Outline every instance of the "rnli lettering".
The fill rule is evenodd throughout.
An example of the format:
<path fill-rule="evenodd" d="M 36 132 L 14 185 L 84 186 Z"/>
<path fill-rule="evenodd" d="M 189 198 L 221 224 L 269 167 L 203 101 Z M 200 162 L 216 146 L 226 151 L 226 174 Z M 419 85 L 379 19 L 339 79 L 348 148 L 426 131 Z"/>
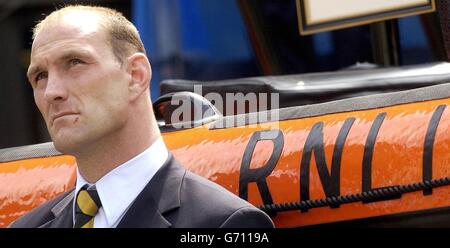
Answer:
<path fill-rule="evenodd" d="M 446 107 L 446 105 L 439 105 L 433 114 L 430 121 L 427 131 L 424 144 L 423 161 L 423 181 L 432 180 L 432 166 L 433 148 L 436 132 L 439 122 L 441 118 L 442 114 Z M 424 195 L 428 195 L 432 194 L 432 189 L 422 191 Z"/>
<path fill-rule="evenodd" d="M 371 127 L 368 135 L 366 141 L 364 148 L 364 152 L 362 166 L 362 192 L 366 192 L 372 189 L 372 162 L 374 147 L 379 130 L 386 116 L 386 113 L 381 113 L 377 115 L 377 116 Z"/>
<path fill-rule="evenodd" d="M 301 201 L 310 200 L 310 167 L 313 153 L 322 188 L 327 198 L 340 196 L 340 188 L 341 160 L 346 140 L 349 133 L 356 119 L 352 117 L 346 119 L 343 124 L 336 139 L 333 152 L 330 171 L 326 161 L 324 142 L 324 122 L 318 122 L 313 125 L 306 139 L 303 149 L 300 165 L 300 196 Z M 253 133 L 245 149 L 240 169 L 239 188 L 239 196 L 247 201 L 248 197 L 248 184 L 255 181 L 264 204 L 272 204 L 273 200 L 266 180 L 275 168 L 280 157 L 284 144 L 284 136 L 281 130 L 264 130 Z M 364 147 L 363 157 L 361 166 L 362 171 L 361 193 L 373 190 L 372 185 L 372 162 L 374 153 L 374 149 L 380 129 L 388 113 L 383 112 L 378 114 L 371 125 Z M 429 121 L 424 141 L 423 152 L 422 173 L 424 182 L 432 180 L 433 148 L 437 129 L 446 105 L 439 105 L 434 111 Z M 274 145 L 272 153 L 270 158 L 266 164 L 256 169 L 250 169 L 251 159 L 258 141 L 261 140 L 271 140 Z M 400 198 L 401 194 L 386 198 L 379 198 L 367 201 L 363 203 Z M 428 195 L 432 194 L 432 189 L 424 190 L 423 194 Z M 332 209 L 340 205 L 331 205 Z M 269 133 L 272 138 L 265 138 Z"/>
<path fill-rule="evenodd" d="M 340 173 L 342 153 L 345 141 L 349 131 L 355 120 L 355 118 L 349 118 L 344 123 L 338 135 L 333 153 L 331 167 L 331 173 L 329 173 L 326 161 L 323 140 L 323 122 L 316 123 L 311 130 L 308 136 L 303 149 L 303 153 L 300 166 L 300 196 L 302 200 L 310 200 L 309 190 L 309 186 L 310 164 L 313 150 L 315 155 L 315 160 L 321 183 L 327 197 L 336 196 L 340 196 Z M 335 205 L 331 207 L 339 207 Z"/>
<path fill-rule="evenodd" d="M 274 130 L 267 130 L 254 132 L 245 150 L 240 169 L 239 188 L 239 196 L 243 199 L 248 200 L 248 184 L 252 182 L 256 182 L 259 191 L 264 204 L 272 204 L 273 202 L 267 183 L 266 179 L 271 173 L 275 167 L 280 157 L 284 144 L 284 140 L 283 133 L 279 129 Z M 273 143 L 273 150 L 271 156 L 265 166 L 254 169 L 250 169 L 250 164 L 253 152 L 256 146 L 257 142 L 263 140 L 271 140 Z"/>

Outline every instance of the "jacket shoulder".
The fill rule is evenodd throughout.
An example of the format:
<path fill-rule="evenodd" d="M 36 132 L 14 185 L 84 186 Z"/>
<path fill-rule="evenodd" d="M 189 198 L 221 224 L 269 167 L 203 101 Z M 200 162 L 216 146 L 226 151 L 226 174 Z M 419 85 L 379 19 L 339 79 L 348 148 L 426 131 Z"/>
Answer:
<path fill-rule="evenodd" d="M 188 171 L 186 171 L 181 189 L 181 208 L 193 210 L 188 216 L 196 218 L 189 218 L 194 221 L 194 224 L 203 227 L 225 227 L 229 228 L 242 227 L 264 227 L 269 228 L 274 226 L 270 217 L 265 213 L 248 202 L 240 198 L 221 186 L 209 180 Z"/>

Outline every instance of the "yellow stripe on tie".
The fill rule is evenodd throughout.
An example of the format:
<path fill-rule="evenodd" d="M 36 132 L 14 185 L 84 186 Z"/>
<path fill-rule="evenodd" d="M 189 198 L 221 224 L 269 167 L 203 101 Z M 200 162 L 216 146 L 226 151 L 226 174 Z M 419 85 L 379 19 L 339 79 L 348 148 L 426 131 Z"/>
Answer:
<path fill-rule="evenodd" d="M 83 190 L 79 192 L 77 199 L 77 203 L 81 211 L 85 214 L 91 216 L 95 216 L 98 210 L 98 208 L 94 201 L 87 192 L 88 191 Z"/>
<path fill-rule="evenodd" d="M 94 218 L 91 218 L 88 222 L 81 227 L 82 228 L 93 228 L 94 224 Z"/>

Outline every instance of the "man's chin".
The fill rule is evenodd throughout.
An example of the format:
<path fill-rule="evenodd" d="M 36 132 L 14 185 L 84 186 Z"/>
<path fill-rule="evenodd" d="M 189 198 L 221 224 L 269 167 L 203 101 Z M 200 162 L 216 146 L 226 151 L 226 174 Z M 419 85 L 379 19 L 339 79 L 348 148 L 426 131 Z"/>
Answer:
<path fill-rule="evenodd" d="M 64 141 L 66 142 L 59 142 L 54 140 L 53 143 L 56 150 L 64 154 L 74 155 L 74 151 L 76 150 L 74 144 L 73 144 L 70 142 Z"/>
<path fill-rule="evenodd" d="M 66 154 L 72 154 L 72 152 L 75 148 L 80 142 L 80 137 L 76 137 L 78 136 L 75 129 L 66 127 L 57 129 L 54 125 L 53 128 L 50 133 L 51 138 L 56 149 L 60 152 Z"/>
<path fill-rule="evenodd" d="M 80 143 L 81 143 L 79 139 L 78 139 L 72 135 L 59 135 L 53 136 L 51 135 L 54 146 L 56 149 L 58 151 L 65 154 L 73 155 L 75 154 L 77 149 L 79 149 Z"/>

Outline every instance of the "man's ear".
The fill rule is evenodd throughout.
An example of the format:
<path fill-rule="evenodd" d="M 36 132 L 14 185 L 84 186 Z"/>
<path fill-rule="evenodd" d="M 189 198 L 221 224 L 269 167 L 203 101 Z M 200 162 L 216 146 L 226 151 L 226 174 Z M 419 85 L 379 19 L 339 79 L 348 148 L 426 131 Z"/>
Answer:
<path fill-rule="evenodd" d="M 146 56 L 142 53 L 135 53 L 128 58 L 128 66 L 127 70 L 131 77 L 131 80 L 128 86 L 130 99 L 132 101 L 136 100 L 141 94 L 149 89 L 149 85 L 152 74 L 151 66 Z"/>

